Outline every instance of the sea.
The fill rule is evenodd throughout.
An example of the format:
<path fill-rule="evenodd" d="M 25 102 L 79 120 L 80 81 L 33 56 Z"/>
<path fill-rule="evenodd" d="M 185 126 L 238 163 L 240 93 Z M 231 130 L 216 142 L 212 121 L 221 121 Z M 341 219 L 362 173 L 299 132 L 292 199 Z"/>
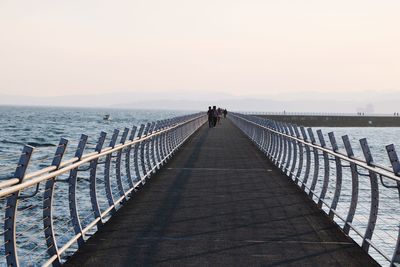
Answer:
<path fill-rule="evenodd" d="M 55 147 L 61 138 L 65 138 L 69 140 L 68 147 L 76 146 L 81 134 L 89 135 L 87 149 L 89 150 L 93 149 L 99 136 L 101 131 L 108 133 L 105 145 L 116 128 L 122 132 L 126 127 L 129 128 L 150 122 L 166 119 L 194 112 L 195 111 L 161 110 L 112 109 L 106 108 L 79 108 L 57 107 L 33 107 L 11 106 L 0 106 L 0 179 L 6 179 L 12 175 L 18 162 L 21 150 L 25 144 L 35 147 L 32 160 L 29 171 L 36 170 L 46 165 L 51 158 L 55 151 Z M 65 158 L 68 158 L 74 151 L 74 149 L 68 149 Z M 111 116 L 107 121 L 103 119 L 105 115 Z"/>
<path fill-rule="evenodd" d="M 160 120 L 195 112 L 197 111 L 121 109 L 91 108 L 43 107 L 0 106 L 0 180 L 4 180 L 13 176 L 23 145 L 29 145 L 35 147 L 31 163 L 28 169 L 29 172 L 48 166 L 51 161 L 60 138 L 65 138 L 69 140 L 68 149 L 64 159 L 72 158 L 81 133 L 89 136 L 86 152 L 92 152 L 101 131 L 107 132 L 106 145 L 115 129 L 131 128 L 148 122 Z M 352 127 L 322 127 L 313 130 L 321 129 L 329 145 L 328 132 L 334 132 L 341 151 L 345 151 L 341 139 L 343 135 L 348 135 L 352 144 L 356 157 L 363 158 L 358 139 L 367 138 L 375 162 L 383 166 L 390 168 L 385 146 L 392 143 L 400 150 L 400 127 L 381 128 L 377 127 L 360 128 Z M 373 240 L 377 247 L 391 257 L 397 238 L 400 222 L 400 215 L 399 194 L 397 189 L 383 187 L 380 181 L 380 206 L 378 214 L 378 220 Z M 30 235 L 29 231 L 39 232 L 39 226 L 26 226 L 21 221 L 22 233 L 19 237 L 24 244 L 19 250 L 20 256 L 29 258 L 25 266 L 35 266 L 41 257 L 46 257 L 45 247 L 40 247 L 38 243 L 41 236 Z M 363 232 L 368 221 L 370 201 L 370 182 L 366 172 L 361 169 L 360 182 L 359 202 L 354 222 L 358 230 Z M 343 172 L 343 182 L 341 196 L 337 210 L 345 218 L 348 210 L 351 196 L 351 175 L 349 170 L 344 167 Z M 326 201 L 331 201 L 335 190 L 336 172 L 333 161 L 330 166 L 330 181 Z M 30 210 L 30 206 L 38 208 L 38 219 L 41 213 L 40 205 L 35 206 L 31 203 L 27 203 L 28 211 L 26 217 L 30 224 L 35 214 Z M 383 265 L 388 265 L 386 260 L 371 248 L 371 255 Z M 323 178 L 323 163 L 320 162 L 317 191 L 317 194 Z M 58 220 L 65 224 L 67 228 L 63 231 L 71 230 L 70 222 L 64 221 L 61 211 Z M 349 235 L 361 245 L 362 239 L 352 230 Z M 65 199 L 55 204 L 61 207 L 67 203 Z M 385 184 L 394 185 L 393 181 L 382 179 Z M 344 226 L 339 218 L 334 218 L 338 225 Z M 0 264 L 4 264 L 4 257 L 0 256 Z M 91 208 L 89 202 L 81 207 Z M 102 118 L 106 115 L 110 115 L 109 121 Z M 4 252 L 0 241 L 0 254 Z M 88 192 L 82 192 L 83 199 Z M 0 207 L 0 212 L 4 212 L 4 207 Z M 324 211 L 330 212 L 325 206 Z"/>

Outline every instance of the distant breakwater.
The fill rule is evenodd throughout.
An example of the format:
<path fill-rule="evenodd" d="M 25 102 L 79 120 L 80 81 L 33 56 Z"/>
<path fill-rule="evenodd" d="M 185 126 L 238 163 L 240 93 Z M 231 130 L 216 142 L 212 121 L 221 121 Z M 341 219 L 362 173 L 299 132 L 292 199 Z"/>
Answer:
<path fill-rule="evenodd" d="M 282 122 L 292 123 L 303 126 L 312 127 L 400 127 L 400 116 L 382 116 L 360 115 L 349 116 L 349 115 L 344 116 L 338 115 L 286 115 L 282 114 L 278 115 L 277 114 L 273 115 L 257 115 L 256 116 Z"/>

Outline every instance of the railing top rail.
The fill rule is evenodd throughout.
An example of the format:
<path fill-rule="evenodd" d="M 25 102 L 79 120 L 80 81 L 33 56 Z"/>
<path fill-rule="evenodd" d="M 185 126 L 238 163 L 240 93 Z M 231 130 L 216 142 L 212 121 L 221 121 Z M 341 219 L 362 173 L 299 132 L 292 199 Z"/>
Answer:
<path fill-rule="evenodd" d="M 314 144 L 302 138 L 297 137 L 278 131 L 270 127 L 265 126 L 251 120 L 249 120 L 236 114 L 231 114 L 239 118 L 266 130 L 293 140 L 301 143 L 308 146 L 316 149 L 320 151 L 325 152 L 333 156 L 341 159 L 350 163 L 354 163 L 354 164 L 363 168 L 369 171 L 371 171 L 379 175 L 400 183 L 400 176 L 396 175 L 393 171 L 383 166 L 374 163 L 368 164 L 363 160 L 354 157 L 350 157 L 342 153 L 333 150 L 326 147 L 323 147 L 319 145 L 314 143 Z"/>
<path fill-rule="evenodd" d="M 37 171 L 26 174 L 23 178 L 21 184 L 19 178 L 11 178 L 0 182 L 0 197 L 3 197 L 46 180 L 51 179 L 67 172 L 93 160 L 121 150 L 125 148 L 139 143 L 184 125 L 204 116 L 206 114 L 201 113 L 196 116 L 182 122 L 173 121 L 171 126 L 147 134 L 136 138 L 133 140 L 126 141 L 122 144 L 115 145 L 114 147 L 106 147 L 101 150 L 102 151 L 85 154 L 79 159 L 78 157 L 74 157 L 68 160 L 61 162 L 58 168 L 55 166 L 49 166 Z"/>

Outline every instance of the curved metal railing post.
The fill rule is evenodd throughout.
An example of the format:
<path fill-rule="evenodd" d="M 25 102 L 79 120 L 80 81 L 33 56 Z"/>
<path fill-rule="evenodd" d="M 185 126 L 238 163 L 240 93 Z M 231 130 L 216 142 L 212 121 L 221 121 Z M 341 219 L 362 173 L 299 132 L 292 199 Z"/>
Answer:
<path fill-rule="evenodd" d="M 293 158 L 291 168 L 289 174 L 290 172 L 290 178 L 293 180 L 295 180 L 295 176 L 294 172 L 296 167 L 298 155 L 297 152 L 297 144 L 295 140 L 291 140 L 292 145 L 293 149 Z M 292 124 L 290 124 L 290 128 L 289 128 L 291 137 L 296 135 L 296 126 Z"/>
<path fill-rule="evenodd" d="M 271 158 L 273 163 L 276 165 L 277 165 L 277 158 L 279 153 L 280 135 L 279 135 L 276 133 L 274 133 L 274 145 L 272 158 Z M 274 129 L 277 131 L 279 131 L 279 127 L 276 122 L 275 124 L 274 122 Z"/>
<path fill-rule="evenodd" d="M 324 178 L 322 187 L 321 192 L 319 197 L 318 206 L 320 208 L 322 207 L 323 201 L 325 198 L 326 193 L 328 188 L 330 171 L 329 157 L 327 153 L 328 152 L 323 152 L 324 164 Z M 321 130 L 317 130 L 317 133 L 321 147 L 326 148 L 326 143 L 323 135 Z"/>
<path fill-rule="evenodd" d="M 260 129 L 260 143 L 259 148 L 264 154 L 265 152 L 265 148 L 264 148 L 266 140 L 265 137 L 266 139 L 265 130 L 261 128 Z"/>
<path fill-rule="evenodd" d="M 115 208 L 115 203 L 114 198 L 112 192 L 112 188 L 110 175 L 111 167 L 112 153 L 108 154 L 107 154 L 105 161 L 104 172 L 104 178 L 105 190 L 108 203 L 109 207 L 113 207 L 112 210 L 111 214 L 116 211 Z M 114 148 L 116 144 L 119 133 L 119 129 L 115 129 L 113 133 L 112 137 L 110 141 L 109 147 Z"/>
<path fill-rule="evenodd" d="M 123 150 L 122 149 L 117 152 L 115 166 L 116 173 L 115 173 L 117 184 L 118 189 L 120 197 L 124 197 L 126 202 L 127 198 L 123 185 L 121 174 L 121 163 Z M 129 132 L 129 128 L 125 128 L 122 135 L 120 140 L 120 144 L 124 144 L 127 138 Z"/>
<path fill-rule="evenodd" d="M 142 182 L 143 185 L 145 182 L 143 179 L 144 173 L 143 176 L 140 174 L 139 160 L 141 148 L 143 142 L 139 142 L 135 145 L 134 150 L 134 163 L 136 179 L 134 180 L 141 180 Z M 144 135 L 143 133 L 145 126 L 144 124 L 141 124 L 137 135 L 139 139 L 140 140 Z"/>
<path fill-rule="evenodd" d="M 379 203 L 379 195 L 378 180 L 376 172 L 369 171 L 370 182 L 371 190 L 371 202 L 369 218 L 367 228 L 364 235 L 363 240 L 362 247 L 365 251 L 369 251 L 370 244 L 375 227 L 378 213 Z M 375 166 L 373 159 L 369 146 L 368 145 L 367 140 L 368 139 L 364 138 L 360 140 L 360 144 L 367 164 L 370 166 Z"/>
<path fill-rule="evenodd" d="M 171 153 L 173 148 L 173 134 L 172 130 L 169 130 L 167 133 L 167 138 L 166 142 L 167 146 L 167 153 L 169 159 L 171 157 Z M 170 123 L 172 123 L 170 119 L 169 122 Z"/>
<path fill-rule="evenodd" d="M 4 241 L 6 261 L 8 266 L 19 266 L 18 255 L 17 251 L 16 238 L 16 226 L 18 199 L 19 199 L 20 191 L 18 191 L 11 194 L 7 197 L 6 204 L 5 216 L 4 225 Z M 34 147 L 26 145 L 23 149 L 14 175 L 15 178 L 19 179 L 19 184 L 22 183 L 34 149 Z"/>
<path fill-rule="evenodd" d="M 72 222 L 75 234 L 81 234 L 77 241 L 79 247 L 83 246 L 84 240 L 84 233 L 83 233 L 78 211 L 77 202 L 76 196 L 77 182 L 78 167 L 71 170 L 68 178 L 69 190 L 68 199 L 69 197 L 69 205 L 70 215 Z M 82 134 L 79 141 L 78 146 L 75 153 L 75 158 L 76 156 L 80 161 L 81 159 L 88 139 L 87 135 Z"/>
<path fill-rule="evenodd" d="M 132 146 L 131 145 L 127 147 L 125 153 L 125 168 L 127 179 L 128 179 L 129 187 L 133 189 L 134 185 L 132 178 L 131 171 L 131 158 L 130 158 L 132 150 Z M 133 141 L 134 140 L 137 127 L 135 126 L 133 126 L 129 137 L 129 141 Z"/>
<path fill-rule="evenodd" d="M 336 210 L 339 200 L 341 192 L 342 182 L 342 165 L 341 161 L 339 157 L 335 157 L 336 173 L 336 181 L 335 190 L 330 209 L 328 216 L 332 219 L 334 218 L 334 211 Z M 328 134 L 331 145 L 334 152 L 338 152 L 339 149 L 337 143 L 335 136 L 333 132 L 329 132 Z"/>
<path fill-rule="evenodd" d="M 146 149 L 148 141 L 147 139 L 143 141 L 141 145 L 140 155 L 141 161 L 141 166 L 143 174 L 143 181 L 147 178 L 148 178 L 147 174 L 146 161 L 147 157 L 146 153 L 147 153 Z M 149 134 L 150 130 L 150 123 L 147 123 L 145 128 L 144 131 L 143 136 L 147 136 Z"/>
<path fill-rule="evenodd" d="M 295 182 L 297 186 L 299 184 L 299 180 L 301 176 L 303 168 L 303 164 L 304 154 L 303 145 L 300 141 L 296 141 L 297 143 L 298 149 L 299 161 L 297 171 L 295 177 Z M 301 138 L 299 130 L 297 126 L 293 129 L 295 129 L 295 133 L 297 138 L 299 139 Z"/>
<path fill-rule="evenodd" d="M 286 170 L 286 174 L 289 176 L 291 176 L 290 170 L 290 166 L 292 157 L 292 140 L 288 138 L 284 138 L 286 139 L 287 148 L 288 154 L 287 152 L 286 164 L 284 168 Z M 287 135 L 291 135 L 291 129 L 289 125 L 287 124 L 285 124 L 285 132 Z"/>
<path fill-rule="evenodd" d="M 269 153 L 268 149 L 270 144 L 270 138 L 269 131 L 265 129 L 264 129 L 263 133 L 264 135 L 263 152 L 268 158 L 268 153 Z M 267 123 L 265 121 L 264 127 L 268 127 Z"/>
<path fill-rule="evenodd" d="M 386 146 L 386 150 L 390 161 L 392 166 L 393 172 L 397 175 L 399 176 L 400 172 L 400 164 L 399 159 L 394 146 L 393 144 Z M 400 228 L 398 228 L 397 232 L 398 232 L 395 249 L 390 263 L 392 267 L 396 265 L 395 264 L 399 265 L 400 263 Z M 400 184 L 398 181 L 396 184 L 398 193 L 400 198 Z"/>
<path fill-rule="evenodd" d="M 166 148 L 165 143 L 166 134 L 164 131 L 159 137 L 159 145 L 160 155 L 162 162 L 161 160 L 161 165 L 165 164 L 164 163 L 164 160 L 167 154 L 166 152 Z M 161 120 L 161 130 L 163 130 L 164 129 L 166 124 L 164 119 L 162 122 Z"/>
<path fill-rule="evenodd" d="M 171 132 L 171 153 L 174 154 L 175 148 L 177 145 L 177 130 L 175 127 Z M 173 124 L 176 124 L 177 123 L 176 118 L 174 121 L 173 119 Z"/>
<path fill-rule="evenodd" d="M 53 262 L 53 266 L 61 266 L 61 261 L 53 226 L 53 211 L 52 207 L 53 203 L 53 198 L 55 183 L 55 177 L 46 181 L 44 194 L 43 197 L 43 219 L 44 233 L 47 247 L 47 251 L 50 256 L 57 255 L 57 259 Z M 62 138 L 59 143 L 51 165 L 58 169 L 61 162 L 66 149 L 68 143 L 67 139 Z"/>
<path fill-rule="evenodd" d="M 305 173 L 303 179 L 301 187 L 302 190 L 305 190 L 307 182 L 309 177 L 311 166 L 311 151 L 309 146 L 305 145 L 304 146 L 306 154 L 306 164 Z M 308 140 L 306 132 L 304 127 L 300 127 L 300 128 L 304 142 L 308 142 Z"/>
<path fill-rule="evenodd" d="M 282 165 L 281 156 L 283 155 L 284 139 L 283 141 L 284 137 L 281 135 L 278 136 L 279 143 L 279 147 L 277 152 L 276 162 L 276 166 L 278 166 L 278 168 L 282 169 L 281 163 Z M 282 127 L 283 126 L 279 123 L 277 123 L 277 126 L 280 133 L 282 133 L 283 132 Z"/>
<path fill-rule="evenodd" d="M 314 147 L 313 146 L 314 162 L 313 161 L 314 169 L 313 177 L 310 188 L 309 189 L 309 197 L 312 198 L 313 198 L 314 193 L 316 185 L 318 179 L 319 171 L 319 155 L 318 150 Z M 316 142 L 312 128 L 308 128 L 307 130 L 310 138 L 311 144 L 316 144 Z"/>
<path fill-rule="evenodd" d="M 155 137 L 152 137 L 149 141 L 148 147 L 147 152 L 148 150 L 148 155 L 149 169 L 154 171 L 151 172 L 154 173 L 156 172 L 156 167 L 155 169 L 156 163 L 155 152 L 154 145 Z M 155 122 L 154 121 L 151 125 L 151 129 L 150 134 L 153 134 L 156 130 L 156 126 L 157 126 Z"/>
<path fill-rule="evenodd" d="M 351 162 L 350 164 L 352 180 L 352 188 L 351 201 L 350 205 L 345 224 L 343 230 L 348 235 L 353 221 L 357 206 L 358 200 L 359 183 L 358 176 L 358 172 L 356 164 Z M 350 158 L 354 158 L 354 153 L 351 144 L 347 135 L 343 136 L 342 137 L 342 138 L 346 151 L 348 157 Z"/>
<path fill-rule="evenodd" d="M 153 146 L 155 151 L 154 155 L 155 155 L 156 168 L 158 169 L 160 168 L 161 160 L 160 142 L 160 135 L 157 135 L 154 139 L 154 146 Z M 159 132 L 161 129 L 161 122 L 159 121 L 156 122 L 156 126 L 155 128 L 156 132 Z"/>
<path fill-rule="evenodd" d="M 285 166 L 285 164 L 287 160 L 288 149 L 287 142 L 287 138 L 283 135 L 281 136 L 282 144 L 282 148 L 281 146 L 282 151 L 281 156 L 279 159 L 279 166 L 283 173 L 286 173 Z M 286 129 L 286 127 L 284 123 L 282 123 L 281 126 L 281 133 L 286 134 L 287 134 Z"/>
<path fill-rule="evenodd" d="M 263 153 L 268 157 L 269 152 L 269 148 L 271 140 L 270 139 L 270 132 L 266 129 L 264 129 L 264 140 L 263 149 Z M 268 125 L 266 121 L 264 125 L 266 127 L 268 127 Z"/>
<path fill-rule="evenodd" d="M 276 133 L 272 131 L 271 132 L 271 141 L 269 151 L 269 155 L 268 155 L 270 160 L 273 162 L 274 162 L 274 157 L 276 149 Z M 274 127 L 274 123 L 273 125 L 272 123 L 270 127 Z"/>
<path fill-rule="evenodd" d="M 97 195 L 97 188 L 96 190 L 97 178 L 96 176 L 97 172 L 97 167 L 99 158 L 95 158 L 97 159 L 93 159 L 90 163 L 90 196 L 92 209 L 94 213 L 95 218 L 100 220 L 96 223 L 98 228 L 102 227 L 103 221 L 100 210 Z M 96 145 L 95 152 L 100 153 L 102 149 L 104 142 L 105 142 L 106 134 L 105 132 L 101 132 L 98 141 Z"/>

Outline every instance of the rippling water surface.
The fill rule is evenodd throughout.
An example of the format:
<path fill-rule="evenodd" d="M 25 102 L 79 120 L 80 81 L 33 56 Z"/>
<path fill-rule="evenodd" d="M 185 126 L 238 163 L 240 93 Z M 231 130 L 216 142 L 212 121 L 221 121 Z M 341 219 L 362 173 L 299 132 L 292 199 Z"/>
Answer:
<path fill-rule="evenodd" d="M 36 147 L 34 155 L 33 161 L 47 163 L 46 156 L 50 156 L 55 151 L 55 147 L 62 136 L 70 141 L 69 146 L 74 146 L 82 133 L 89 136 L 88 147 L 89 149 L 93 147 L 101 131 L 106 131 L 110 137 L 114 129 L 122 130 L 126 127 L 130 128 L 134 125 L 169 118 L 189 113 L 182 111 L 132 110 L 116 109 L 62 108 L 46 107 L 18 107 L 0 106 L 0 180 L 10 176 L 14 169 L 16 164 L 22 147 L 26 144 Z M 110 114 L 111 120 L 107 121 L 102 119 L 105 114 Z M 72 149 L 68 150 L 72 153 Z M 31 166 L 31 169 L 36 166 Z"/>

